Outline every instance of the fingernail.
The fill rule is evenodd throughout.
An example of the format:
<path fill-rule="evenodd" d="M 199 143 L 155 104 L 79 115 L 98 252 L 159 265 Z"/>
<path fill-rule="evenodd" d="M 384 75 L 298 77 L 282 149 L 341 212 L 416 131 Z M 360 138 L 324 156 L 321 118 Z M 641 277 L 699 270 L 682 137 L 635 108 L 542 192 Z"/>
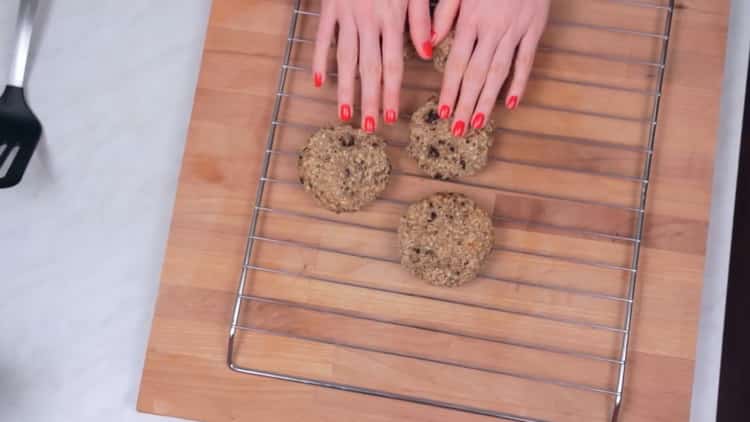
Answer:
<path fill-rule="evenodd" d="M 375 121 L 374 117 L 370 116 L 365 117 L 364 126 L 364 130 L 369 133 L 373 133 L 375 130 Z"/>
<path fill-rule="evenodd" d="M 347 104 L 342 104 L 340 107 L 340 114 L 339 116 L 341 121 L 349 121 L 351 118 L 352 114 L 351 110 L 351 106 Z"/>
<path fill-rule="evenodd" d="M 442 119 L 446 119 L 451 116 L 450 115 L 450 107 L 447 105 L 441 105 L 438 113 L 440 118 Z"/>
<path fill-rule="evenodd" d="M 428 58 L 432 58 L 433 54 L 433 43 L 430 41 L 425 41 L 422 46 L 424 55 Z"/>
<path fill-rule="evenodd" d="M 485 117 L 484 113 L 478 112 L 480 113 L 476 113 L 472 121 L 472 127 L 476 129 L 479 129 L 483 127 L 485 121 Z"/>
<path fill-rule="evenodd" d="M 454 124 L 453 129 L 453 134 L 455 137 L 459 137 L 463 136 L 465 129 L 465 122 L 461 120 L 457 120 Z"/>
<path fill-rule="evenodd" d="M 511 96 L 507 101 L 506 103 L 506 107 L 510 110 L 512 110 L 516 108 L 518 104 L 518 97 L 516 96 Z"/>
<path fill-rule="evenodd" d="M 391 124 L 395 123 L 397 119 L 397 115 L 395 111 L 393 110 L 387 110 L 385 113 L 385 122 Z"/>
<path fill-rule="evenodd" d="M 315 72 L 314 75 L 314 85 L 316 88 L 320 88 L 321 87 L 323 82 L 322 78 L 322 74 L 319 72 Z"/>
<path fill-rule="evenodd" d="M 431 42 L 433 45 L 436 44 L 437 39 L 437 35 L 435 31 L 433 30 L 431 30 Z"/>

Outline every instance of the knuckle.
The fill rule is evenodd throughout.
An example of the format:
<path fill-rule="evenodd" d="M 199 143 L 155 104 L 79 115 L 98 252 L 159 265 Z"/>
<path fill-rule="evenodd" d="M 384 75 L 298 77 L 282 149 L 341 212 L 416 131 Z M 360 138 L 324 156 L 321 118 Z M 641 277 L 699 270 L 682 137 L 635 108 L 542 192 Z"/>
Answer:
<path fill-rule="evenodd" d="M 467 95 L 462 95 L 456 107 L 456 116 L 464 116 L 470 113 L 471 106 L 475 101 Z"/>
<path fill-rule="evenodd" d="M 404 4 L 403 7 L 400 5 L 391 8 L 385 13 L 384 20 L 387 25 L 395 29 L 398 28 L 398 24 L 395 22 L 401 22 L 405 19 L 406 15 L 406 4 Z"/>
<path fill-rule="evenodd" d="M 466 100 L 470 102 L 475 101 L 478 94 L 481 91 L 482 85 L 475 83 L 470 83 L 462 87 L 462 91 L 466 92 Z"/>
<path fill-rule="evenodd" d="M 384 96 L 396 102 L 400 101 L 401 88 L 401 84 L 395 81 L 391 81 L 383 85 Z"/>
<path fill-rule="evenodd" d="M 493 63 L 489 69 L 488 78 L 497 79 L 504 79 L 507 75 L 509 71 L 510 66 L 510 62 L 505 59 L 501 59 L 503 60 L 498 60 Z"/>
<path fill-rule="evenodd" d="M 459 104 L 456 109 L 455 114 L 454 116 L 456 120 L 461 120 L 466 121 L 470 119 L 472 112 L 471 106 L 469 105 L 463 105 Z"/>
<path fill-rule="evenodd" d="M 414 24 L 421 28 L 421 29 L 425 29 L 425 30 L 430 28 L 431 22 L 428 15 L 424 17 L 422 16 L 418 16 L 413 19 Z"/>
<path fill-rule="evenodd" d="M 484 81 L 488 71 L 472 64 L 466 71 L 464 77 L 464 86 L 469 87 L 476 87 L 480 81 Z"/>
<path fill-rule="evenodd" d="M 399 60 L 386 60 L 384 64 L 384 68 L 383 69 L 384 73 L 390 77 L 398 77 L 402 73 L 403 69 L 403 62 Z"/>
<path fill-rule="evenodd" d="M 365 76 L 372 77 L 380 77 L 382 70 L 382 66 L 379 61 L 369 60 L 360 62 L 359 70 L 361 74 Z"/>
<path fill-rule="evenodd" d="M 466 68 L 460 62 L 456 60 L 452 60 L 449 58 L 446 64 L 446 68 L 445 72 L 453 79 L 458 78 L 463 74 Z"/>
<path fill-rule="evenodd" d="M 457 31 L 467 27 L 468 25 L 472 25 L 476 23 L 479 19 L 479 15 L 476 11 L 476 7 L 467 6 L 469 7 L 462 7 L 459 9 L 456 28 Z"/>
<path fill-rule="evenodd" d="M 522 51 L 524 50 L 518 52 L 517 60 L 518 66 L 525 68 L 531 68 L 533 64 L 534 58 L 534 53 L 529 51 Z"/>
<path fill-rule="evenodd" d="M 339 48 L 337 52 L 337 60 L 339 64 L 344 66 L 353 67 L 356 63 L 356 57 L 350 49 Z"/>

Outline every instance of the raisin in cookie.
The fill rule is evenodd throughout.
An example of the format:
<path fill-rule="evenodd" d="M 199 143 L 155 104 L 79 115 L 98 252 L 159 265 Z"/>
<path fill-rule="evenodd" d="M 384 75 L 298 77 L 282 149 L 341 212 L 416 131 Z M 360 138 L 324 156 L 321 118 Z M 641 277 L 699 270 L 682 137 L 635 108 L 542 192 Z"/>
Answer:
<path fill-rule="evenodd" d="M 486 212 L 477 206 L 475 202 L 464 195 L 456 193 L 438 193 L 409 206 L 405 214 L 401 218 L 398 234 L 400 244 L 401 262 L 413 275 L 433 285 L 445 287 L 454 287 L 462 285 L 476 278 L 483 264 L 493 248 L 494 242 L 494 231 L 492 221 Z"/>
<path fill-rule="evenodd" d="M 323 128 L 314 134 L 299 154 L 298 167 L 300 181 L 320 205 L 336 213 L 356 211 L 376 199 L 378 195 L 384 191 L 390 179 L 391 165 L 385 149 L 387 144 L 380 138 L 348 126 L 342 126 L 331 128 Z"/>
<path fill-rule="evenodd" d="M 450 125 L 450 119 L 440 119 L 437 112 L 437 99 L 433 97 L 412 115 L 410 130 L 410 142 L 407 148 L 408 154 L 417 161 L 419 168 L 428 175 L 437 179 L 448 180 L 459 177 L 474 175 L 486 166 L 489 152 L 494 140 L 494 130 L 490 121 L 481 129 L 470 128 L 463 138 L 453 136 Z"/>

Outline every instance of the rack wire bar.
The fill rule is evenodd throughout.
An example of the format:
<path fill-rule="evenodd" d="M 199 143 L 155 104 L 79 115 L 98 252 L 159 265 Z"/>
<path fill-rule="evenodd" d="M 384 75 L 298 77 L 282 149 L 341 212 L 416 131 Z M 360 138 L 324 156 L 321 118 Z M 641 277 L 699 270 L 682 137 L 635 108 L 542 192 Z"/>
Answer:
<path fill-rule="evenodd" d="M 564 84 L 575 85 L 617 91 L 627 92 L 647 96 L 659 95 L 656 91 L 644 89 L 632 88 L 621 86 L 594 82 L 568 78 L 556 77 L 551 76 L 532 71 L 530 78 L 538 80 L 546 80 Z M 291 70 L 312 73 L 311 68 L 291 63 L 284 66 Z M 430 90 L 434 87 L 421 86 L 406 84 L 402 87 L 408 89 L 413 89 Z M 327 72 L 328 77 L 337 78 L 337 72 Z"/>
<path fill-rule="evenodd" d="M 648 181 L 638 176 L 631 176 L 618 173 L 587 170 L 557 165 L 553 165 L 524 160 L 510 159 L 495 157 L 489 157 L 489 161 L 499 163 L 503 163 L 548 170 L 589 175 L 633 182 L 638 183 L 648 183 Z M 297 152 L 282 150 L 271 150 L 270 153 L 279 155 L 290 156 L 297 156 Z M 409 143 L 398 140 L 390 140 L 389 145 L 401 148 L 406 148 Z M 297 124 L 293 124 L 286 122 L 279 122 L 281 127 L 285 125 L 290 126 L 295 125 L 295 126 L 312 128 L 312 125 Z M 290 97 L 288 94 L 283 96 Z"/>
<path fill-rule="evenodd" d="M 547 420 L 527 418 L 503 412 L 493 411 L 485 409 L 419 397 L 389 392 L 375 389 L 325 381 L 317 379 L 296 377 L 269 371 L 256 370 L 235 365 L 234 363 L 230 363 L 230 368 L 235 371 L 244 374 L 264 377 L 272 379 L 327 388 L 340 391 L 355 393 L 429 406 L 445 409 L 469 413 L 482 416 L 486 416 L 513 422 L 552 422 Z M 235 326 L 235 332 L 239 330 L 239 326 Z"/>
<path fill-rule="evenodd" d="M 255 240 L 303 249 L 340 255 L 356 258 L 393 264 L 399 264 L 397 260 L 351 252 L 339 249 L 329 248 L 317 246 L 302 242 L 282 239 L 276 239 L 257 235 L 252 237 Z M 552 286 L 544 284 L 528 284 L 526 285 L 553 290 L 567 291 L 569 293 L 604 299 L 629 303 L 632 299 L 606 295 L 592 291 L 556 288 Z M 481 277 L 491 280 L 506 282 L 517 284 L 524 284 L 518 281 L 498 278 L 484 273 Z"/>
<path fill-rule="evenodd" d="M 552 111 L 606 119 L 617 120 L 636 123 L 653 124 L 649 119 L 606 113 L 596 112 L 566 107 L 553 106 L 540 104 L 536 104 L 532 102 L 525 102 L 526 107 Z M 277 92 L 278 95 L 296 99 L 330 105 L 337 105 L 336 101 L 315 97 L 285 92 Z M 407 84 L 402 84 L 402 90 L 416 90 L 435 91 L 434 87 L 418 86 Z M 290 65 L 289 69 L 297 71 L 301 69 L 305 69 L 307 74 L 312 72 L 300 66 Z M 407 120 L 411 117 L 402 115 L 398 117 L 403 120 Z M 353 109 L 359 111 L 358 106 Z M 335 74 L 329 74 L 329 76 L 335 76 Z"/>
<path fill-rule="evenodd" d="M 616 271 L 621 271 L 629 273 L 635 272 L 635 268 L 618 265 L 606 262 L 587 259 L 582 259 L 561 255 L 546 253 L 536 252 L 515 248 L 495 246 L 492 250 L 524 255 L 529 255 L 552 260 L 577 264 L 584 266 L 599 268 Z M 289 210 L 264 207 L 257 207 L 258 212 L 283 214 L 314 221 L 338 225 L 343 225 L 381 232 L 395 235 L 397 233 L 396 229 L 387 229 L 375 226 L 341 221 L 300 212 L 296 212 Z M 369 256 L 365 257 L 369 259 L 380 259 L 379 257 Z"/>
<path fill-rule="evenodd" d="M 286 90 L 291 72 L 309 73 L 311 68 L 292 63 L 292 54 L 296 45 L 310 45 L 312 40 L 296 36 L 300 18 L 320 16 L 314 11 L 301 9 L 301 0 L 294 0 L 261 169 L 229 330 L 227 360 L 230 369 L 240 373 L 361 394 L 517 422 L 554 422 L 549 419 L 373 388 L 349 383 L 310 378 L 250 367 L 238 363 L 238 337 L 243 333 L 284 338 L 361 352 L 454 368 L 600 395 L 607 399 L 608 421 L 616 422 L 621 414 L 634 312 L 635 297 L 649 183 L 676 0 L 669 0 L 668 5 L 651 3 L 641 0 L 598 0 L 628 7 L 651 9 L 664 14 L 663 32 L 659 33 L 581 22 L 552 20 L 550 24 L 645 38 L 659 43 L 658 59 L 652 61 L 545 46 L 539 48 L 551 54 L 570 54 L 627 65 L 646 66 L 655 70 L 655 88 L 642 89 L 536 73 L 531 78 L 590 88 L 626 92 L 650 98 L 650 116 L 646 118 L 584 110 L 568 107 L 531 104 L 531 108 L 557 113 L 577 114 L 584 118 L 616 120 L 641 124 L 647 129 L 647 142 L 636 145 L 550 133 L 538 133 L 525 129 L 497 128 L 497 133 L 604 150 L 625 154 L 641 160 L 642 170 L 639 176 L 517 159 L 493 158 L 494 162 L 544 170 L 573 173 L 634 184 L 637 189 L 637 205 L 553 194 L 467 181 L 438 181 L 441 183 L 521 196 L 535 200 L 618 212 L 632 218 L 632 232 L 605 231 L 502 215 L 492 217 L 497 224 L 509 224 L 578 236 L 586 239 L 619 243 L 629 252 L 627 265 L 598 259 L 586 258 L 506 245 L 493 247 L 495 251 L 601 271 L 594 274 L 621 274 L 624 293 L 612 294 L 554 283 L 483 274 L 483 280 L 533 288 L 566 296 L 587 298 L 612 307 L 621 322 L 598 322 L 590 317 L 572 317 L 538 309 L 524 310 L 512 305 L 501 305 L 486 301 L 454 298 L 447 294 L 432 294 L 427 290 L 408 290 L 309 269 L 291 270 L 278 263 L 262 265 L 254 261 L 256 245 L 264 243 L 337 256 L 397 265 L 399 261 L 392 257 L 263 234 L 260 218 L 295 218 L 311 225 L 331 225 L 395 235 L 393 226 L 346 221 L 267 203 L 266 192 L 270 185 L 285 185 L 301 189 L 300 181 L 274 177 L 270 173 L 274 157 L 292 157 L 295 152 L 274 147 L 279 127 L 313 130 L 315 126 L 300 122 L 284 121 L 281 116 L 282 102 L 293 99 L 334 106 L 334 101 L 293 93 Z M 513 316 L 577 330 L 589 330 L 615 336 L 618 351 L 591 353 L 576 347 L 566 347 L 490 335 L 465 330 L 449 329 L 435 324 L 411 322 L 396 318 L 247 292 L 252 275 L 261 273 L 279 276 L 273 283 L 281 283 L 290 278 L 395 298 L 405 298 Z M 253 322 L 251 303 L 270 305 L 354 321 L 448 336 L 466 341 L 477 341 L 589 362 L 598 362 L 612 369 L 613 380 L 608 379 L 606 385 L 532 374 L 520 369 L 498 369 L 422 353 L 399 351 L 396 345 L 376 346 L 325 335 L 298 333 L 292 328 L 268 328 Z M 423 180 L 428 177 L 400 169 L 393 171 L 393 176 Z M 409 203 L 401 199 L 381 198 L 376 201 L 403 209 Z M 434 89 L 410 84 L 405 89 Z M 405 142 L 390 142 L 391 146 L 404 148 Z"/>
<path fill-rule="evenodd" d="M 495 277 L 484 273 L 481 277 L 493 281 L 519 285 L 541 289 L 552 290 L 568 293 L 572 295 L 586 296 L 591 298 L 625 303 L 630 301 L 628 298 L 610 295 L 594 291 L 563 287 L 550 284 L 513 279 Z M 306 244 L 301 242 L 267 238 L 258 236 L 254 236 L 254 240 L 263 241 L 307 250 L 347 256 L 357 258 L 374 260 L 386 263 L 397 264 L 399 261 L 382 258 L 363 255 L 335 249 L 327 248 Z"/>
<path fill-rule="evenodd" d="M 630 212 L 636 214 L 640 214 L 646 211 L 642 208 L 629 206 L 616 203 L 607 202 L 583 199 L 572 197 L 535 192 L 534 191 L 510 188 L 503 188 L 475 182 L 470 182 L 464 181 L 460 182 L 451 180 L 442 180 L 441 183 L 448 185 L 458 185 L 482 189 L 489 189 L 498 192 L 521 195 L 548 200 L 571 203 L 618 210 Z M 429 177 L 415 173 L 393 170 L 392 176 L 400 176 L 425 180 L 436 180 Z M 280 126 L 285 124 L 282 122 L 274 122 L 275 125 Z"/>
<path fill-rule="evenodd" d="M 373 316 L 369 316 L 362 313 L 351 311 L 344 311 L 326 307 L 309 305 L 297 302 L 281 300 L 253 295 L 245 295 L 241 296 L 241 300 L 252 301 L 264 301 L 267 303 L 273 303 L 282 304 L 287 306 L 316 311 L 323 313 L 368 321 L 382 323 L 402 327 L 476 340 L 484 341 L 492 343 L 503 344 L 521 348 L 571 356 L 577 358 L 599 361 L 617 365 L 622 365 L 623 362 L 611 357 L 575 351 L 571 350 L 515 341 L 497 337 L 476 335 L 471 333 L 443 329 L 426 325 L 415 324 L 397 321 L 397 320 Z"/>
<path fill-rule="evenodd" d="M 540 45 L 537 51 L 545 52 L 549 52 L 566 54 L 580 56 L 605 61 L 628 64 L 648 66 L 659 68 L 662 66 L 659 62 L 654 62 L 639 60 L 613 55 L 608 55 L 586 52 L 582 52 L 577 50 L 546 46 L 547 45 Z M 294 43 L 309 44 L 315 44 L 313 39 L 293 37 L 289 40 Z"/>
<path fill-rule="evenodd" d="M 551 134 L 500 127 L 495 127 L 496 132 L 501 132 L 506 133 L 553 142 L 561 142 L 599 148 L 621 150 L 636 153 L 652 153 L 654 152 L 646 147 L 642 147 L 598 139 L 586 138 Z M 282 97 L 301 99 L 323 104 L 334 105 L 334 101 L 318 99 L 302 95 L 297 95 L 284 92 L 277 92 L 276 95 Z M 304 129 L 310 129 L 316 127 L 308 124 L 283 121 L 273 121 L 272 124 L 289 126 Z M 398 116 L 402 120 L 407 120 L 406 116 Z M 652 126 L 656 123 L 645 121 Z M 288 69 L 294 70 L 295 66 Z"/>
<path fill-rule="evenodd" d="M 637 279 L 637 271 L 630 275 L 627 296 L 630 300 L 626 305 L 627 309 L 623 326 L 626 331 L 622 339 L 621 360 L 627 362 L 629 350 L 633 315 L 633 308 Z M 619 369 L 616 389 L 617 393 L 612 412 L 612 421 L 617 421 L 622 410 L 622 394 L 624 389 L 626 370 L 624 363 Z M 669 36 L 661 43 L 660 62 L 664 65 L 658 70 L 657 83 L 657 91 L 661 93 L 664 85 L 666 63 L 668 58 Z M 670 0 L 670 7 L 666 10 L 667 16 L 665 20 L 664 34 L 671 34 L 675 0 Z M 637 239 L 642 239 L 645 221 L 645 213 L 641 213 L 637 216 L 636 227 Z M 648 180 L 651 175 L 653 154 L 648 154 L 645 159 L 643 171 L 643 177 Z M 641 242 L 633 244 L 632 267 L 637 269 L 639 265 Z M 662 95 L 654 97 L 654 104 L 652 108 L 652 121 L 658 121 Z M 654 125 L 649 128 L 648 143 L 648 150 L 654 151 L 657 127 Z M 643 185 L 640 197 L 640 207 L 645 209 L 649 185 Z"/>
<path fill-rule="evenodd" d="M 525 226 L 545 228 L 556 231 L 566 232 L 580 236 L 632 243 L 637 243 L 641 240 L 634 237 L 620 235 L 597 231 L 583 229 L 572 226 L 566 226 L 539 222 L 531 220 L 514 218 L 503 216 L 495 216 L 494 221 L 503 222 Z M 302 185 L 297 180 L 286 180 L 267 177 L 264 181 L 271 184 L 289 185 L 301 187 Z M 401 206 L 409 206 L 408 202 L 390 198 L 378 198 L 376 202 L 390 203 Z"/>
<path fill-rule="evenodd" d="M 513 309 L 479 303 L 459 301 L 436 296 L 402 291 L 396 289 L 380 288 L 352 282 L 343 281 L 331 278 L 308 275 L 303 273 L 274 268 L 251 265 L 248 268 L 259 271 L 321 282 L 349 287 L 374 291 L 402 296 L 407 296 L 422 299 L 426 299 L 449 304 L 478 308 L 479 309 L 511 314 L 571 325 L 580 326 L 593 329 L 609 331 L 620 333 L 626 332 L 621 328 L 589 322 L 584 320 L 580 320 L 556 317 L 540 313 L 519 311 Z"/>
<path fill-rule="evenodd" d="M 581 145 L 600 148 L 644 153 L 649 154 L 654 152 L 648 149 L 624 144 L 620 144 L 603 140 L 586 138 L 574 137 L 513 129 L 507 128 L 499 127 L 494 129 L 498 133 L 505 133 L 532 138 L 536 138 L 545 141 L 558 142 Z M 277 126 L 287 126 L 300 129 L 315 129 L 314 125 L 288 121 L 275 120 L 270 123 Z M 285 94 L 278 94 L 279 97 L 290 97 Z"/>
<path fill-rule="evenodd" d="M 296 335 L 291 333 L 265 329 L 252 326 L 239 326 L 239 330 L 251 331 L 262 334 L 284 337 L 299 340 L 312 341 L 330 345 L 368 352 L 416 360 L 480 372 L 522 379 L 535 382 L 554 385 L 586 391 L 605 394 L 614 396 L 616 393 L 613 391 L 583 384 L 563 382 L 556 380 L 530 376 L 507 371 L 497 370 L 445 360 L 436 359 L 423 355 L 404 353 L 392 351 L 388 351 L 346 342 L 300 335 Z"/>

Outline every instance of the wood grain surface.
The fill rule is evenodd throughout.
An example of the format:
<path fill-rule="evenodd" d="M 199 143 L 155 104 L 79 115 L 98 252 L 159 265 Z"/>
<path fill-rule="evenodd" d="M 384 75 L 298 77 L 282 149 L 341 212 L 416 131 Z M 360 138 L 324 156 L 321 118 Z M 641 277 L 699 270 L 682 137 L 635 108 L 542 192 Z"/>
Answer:
<path fill-rule="evenodd" d="M 308 69 L 312 44 L 295 43 L 286 86 L 263 205 L 254 255 L 246 294 L 257 299 L 244 301 L 240 321 L 242 327 L 235 348 L 238 365 L 554 421 L 606 421 L 611 410 L 623 324 L 637 208 L 658 70 L 659 38 L 643 34 L 662 32 L 665 18 L 664 1 L 556 0 L 522 107 L 510 113 L 499 107 L 492 117 L 499 129 L 488 170 L 459 184 L 425 179 L 402 149 L 408 138 L 408 115 L 438 89 L 441 80 L 428 63 L 408 62 L 399 123 L 382 129 L 396 173 L 383 199 L 353 215 L 334 215 L 317 207 L 296 182 L 295 153 L 315 128 L 336 121 L 335 78 L 320 89 L 313 89 Z M 210 23 L 138 403 L 140 411 L 206 421 L 480 421 L 487 417 L 240 374 L 226 368 L 227 336 L 290 16 L 292 0 L 215 0 Z M 675 13 L 646 217 L 622 421 L 686 421 L 688 417 L 729 1 L 679 0 Z M 438 289 L 415 280 L 399 266 L 395 230 L 404 205 L 434 191 L 462 191 L 475 199 L 496 218 L 496 247 L 482 278 L 460 289 Z M 299 22 L 296 38 L 313 39 L 318 18 L 304 15 Z M 303 1 L 304 10 L 318 10 L 318 1 Z M 597 26 L 618 27 L 629 31 L 608 31 Z"/>

